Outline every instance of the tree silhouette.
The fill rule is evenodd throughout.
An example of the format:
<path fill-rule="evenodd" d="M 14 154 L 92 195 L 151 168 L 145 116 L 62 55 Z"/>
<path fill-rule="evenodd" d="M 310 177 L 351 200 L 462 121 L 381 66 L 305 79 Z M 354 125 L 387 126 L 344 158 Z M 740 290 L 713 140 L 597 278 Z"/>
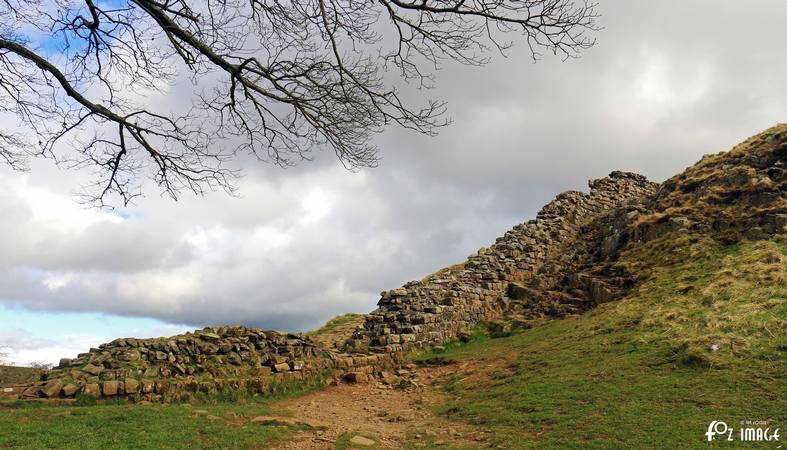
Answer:
<path fill-rule="evenodd" d="M 49 157 L 64 166 L 94 170 L 94 184 L 82 187 L 85 200 L 102 206 L 115 194 L 125 205 L 141 192 L 141 179 L 151 176 L 166 195 L 176 198 L 184 190 L 200 193 L 220 188 L 232 193 L 237 172 L 228 168 L 227 162 L 242 152 L 284 167 L 309 158 L 315 149 L 331 149 L 348 169 L 376 165 L 378 152 L 370 139 L 390 123 L 430 135 L 446 123 L 444 102 L 430 99 L 417 106 L 404 100 L 400 87 L 427 88 L 433 85 L 435 71 L 445 59 L 472 65 L 484 65 L 495 50 L 505 54 L 513 42 L 505 40 L 511 33 L 520 35 L 535 60 L 545 51 L 570 59 L 596 42 L 588 33 L 597 30 L 595 4 L 565 0 L 307 0 L 294 2 L 275 0 L 0 0 L 0 156 L 13 167 L 25 171 L 29 157 Z M 156 104 L 156 98 L 169 88 L 190 99 L 187 108 Z"/>

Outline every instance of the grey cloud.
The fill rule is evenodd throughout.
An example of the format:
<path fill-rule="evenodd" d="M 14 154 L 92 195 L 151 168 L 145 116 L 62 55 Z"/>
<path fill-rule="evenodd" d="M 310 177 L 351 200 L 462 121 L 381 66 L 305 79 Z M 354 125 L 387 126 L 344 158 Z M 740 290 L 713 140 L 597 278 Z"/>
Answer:
<path fill-rule="evenodd" d="M 176 203 L 157 197 L 154 189 L 134 207 L 124 211 L 128 220 L 97 220 L 82 227 L 73 227 L 74 211 L 44 221 L 37 198 L 22 195 L 32 188 L 52 193 L 57 202 L 67 201 L 81 174 L 36 168 L 21 185 L 20 176 L 0 167 L 0 185 L 22 186 L 22 191 L 0 191 L 0 269 L 0 300 L 40 311 L 92 311 L 159 318 L 176 324 L 245 323 L 280 329 L 307 329 L 339 312 L 371 310 L 379 292 L 463 259 L 513 225 L 533 216 L 540 206 L 562 190 L 586 188 L 586 181 L 619 169 L 639 172 L 660 181 L 698 160 L 702 154 L 723 150 L 784 118 L 787 101 L 787 61 L 781 48 L 787 40 L 787 3 L 776 0 L 747 2 L 745 8 L 734 2 L 640 2 L 601 0 L 603 30 L 598 34 L 599 44 L 580 59 L 563 62 L 548 56 L 534 65 L 520 46 L 509 59 L 498 58 L 484 69 L 447 65 L 438 75 L 438 87 L 429 93 L 409 92 L 413 100 L 425 96 L 447 99 L 454 123 L 434 139 L 391 128 L 377 138 L 383 160 L 379 168 L 353 173 L 343 171 L 330 153 L 315 154 L 315 160 L 284 171 L 243 156 L 236 164 L 246 168 L 239 199 L 217 193 L 201 198 L 186 196 Z M 177 102 L 177 89 L 165 101 Z"/>
<path fill-rule="evenodd" d="M 28 331 L 17 328 L 9 329 L 0 330 L 0 349 L 7 348 L 11 348 L 15 350 L 32 350 L 39 349 L 43 347 L 51 346 L 54 342 L 48 339 L 42 339 L 33 337 Z"/>

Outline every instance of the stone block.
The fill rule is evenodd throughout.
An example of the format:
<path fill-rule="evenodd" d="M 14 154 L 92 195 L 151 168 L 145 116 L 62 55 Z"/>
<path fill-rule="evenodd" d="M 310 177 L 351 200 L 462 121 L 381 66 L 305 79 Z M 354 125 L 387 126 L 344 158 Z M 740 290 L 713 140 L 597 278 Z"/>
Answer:
<path fill-rule="evenodd" d="M 98 383 L 89 383 L 84 386 L 82 390 L 83 394 L 88 395 L 89 395 L 96 398 L 100 397 L 100 387 Z"/>
<path fill-rule="evenodd" d="M 155 389 L 155 385 L 154 381 L 150 380 L 142 380 L 141 383 L 141 389 L 142 393 L 147 394 L 149 394 L 154 393 Z"/>
<path fill-rule="evenodd" d="M 279 363 L 281 364 L 276 364 L 273 366 L 273 370 L 278 373 L 289 372 L 290 368 L 289 364 L 285 363 Z"/>
<path fill-rule="evenodd" d="M 168 381 L 163 379 L 160 379 L 155 381 L 154 386 L 155 393 L 160 394 L 166 393 L 169 389 L 169 385 Z"/>
<path fill-rule="evenodd" d="M 82 371 L 91 375 L 97 376 L 101 374 L 104 370 L 104 368 L 100 366 L 95 365 L 91 363 L 89 363 L 82 368 Z"/>
<path fill-rule="evenodd" d="M 138 380 L 131 378 L 126 378 L 124 381 L 124 390 L 125 394 L 131 395 L 139 392 L 140 388 L 140 384 Z"/>
<path fill-rule="evenodd" d="M 56 379 L 47 382 L 40 390 L 43 395 L 48 398 L 54 398 L 59 396 L 60 392 L 64 385 L 63 380 Z"/>
<path fill-rule="evenodd" d="M 63 386 L 62 391 L 63 395 L 68 398 L 74 397 L 78 390 L 78 386 L 74 383 L 70 383 Z"/>
<path fill-rule="evenodd" d="M 120 389 L 120 382 L 113 380 L 111 381 L 104 381 L 102 384 L 102 395 L 108 397 L 115 396 L 121 394 Z"/>

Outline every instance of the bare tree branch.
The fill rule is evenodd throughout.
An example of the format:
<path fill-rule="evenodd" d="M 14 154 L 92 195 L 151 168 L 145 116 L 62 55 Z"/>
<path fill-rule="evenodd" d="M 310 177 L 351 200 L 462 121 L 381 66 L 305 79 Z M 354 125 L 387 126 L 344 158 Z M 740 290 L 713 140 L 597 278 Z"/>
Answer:
<path fill-rule="evenodd" d="M 220 188 L 232 194 L 238 172 L 227 167 L 230 160 L 242 152 L 285 167 L 310 158 L 314 150 L 329 149 L 350 169 L 377 165 L 377 151 L 372 136 L 392 124 L 430 135 L 446 124 L 444 102 L 429 99 L 418 107 L 407 103 L 386 71 L 393 66 L 402 80 L 429 88 L 442 59 L 475 65 L 486 64 L 491 50 L 506 54 L 513 44 L 503 38 L 519 33 L 535 60 L 544 50 L 569 59 L 595 44 L 587 33 L 597 30 L 595 4 L 569 0 L 311 0 L 292 2 L 273 0 L 129 0 L 107 3 L 94 0 L 0 0 L 0 117 L 17 119 L 0 129 L 0 156 L 12 167 L 23 170 L 28 157 L 49 157 L 68 167 L 95 170 L 95 184 L 86 187 L 85 199 L 104 207 L 106 199 L 116 197 L 126 204 L 140 193 L 141 178 L 152 177 L 164 193 L 176 199 L 183 190 L 199 193 Z M 181 111 L 175 105 L 157 106 L 150 99 L 171 88 L 181 86 L 188 76 L 193 102 Z"/>

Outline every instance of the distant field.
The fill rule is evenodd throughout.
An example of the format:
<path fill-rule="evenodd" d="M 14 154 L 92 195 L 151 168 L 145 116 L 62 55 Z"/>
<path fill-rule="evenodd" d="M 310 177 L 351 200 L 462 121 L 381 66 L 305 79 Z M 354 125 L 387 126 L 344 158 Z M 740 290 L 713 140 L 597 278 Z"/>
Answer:
<path fill-rule="evenodd" d="M 40 370 L 33 368 L 9 366 L 0 365 L 0 385 L 21 384 L 38 380 Z"/>

